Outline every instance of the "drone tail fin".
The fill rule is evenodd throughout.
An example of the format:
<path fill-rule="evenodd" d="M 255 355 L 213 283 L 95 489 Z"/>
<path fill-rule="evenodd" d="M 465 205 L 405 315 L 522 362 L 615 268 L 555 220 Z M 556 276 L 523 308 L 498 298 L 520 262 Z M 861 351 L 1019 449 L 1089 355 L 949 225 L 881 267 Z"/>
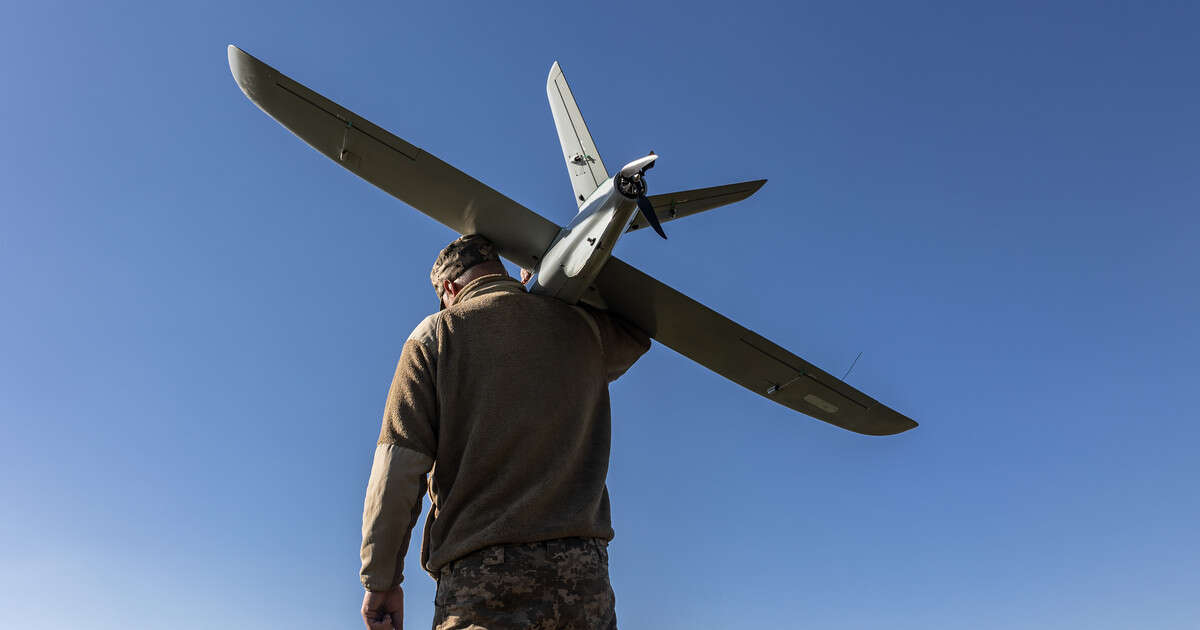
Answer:
<path fill-rule="evenodd" d="M 588 197 L 609 177 L 560 66 L 556 61 L 550 71 L 547 81 L 547 96 L 570 177 L 577 205 L 581 206 Z"/>

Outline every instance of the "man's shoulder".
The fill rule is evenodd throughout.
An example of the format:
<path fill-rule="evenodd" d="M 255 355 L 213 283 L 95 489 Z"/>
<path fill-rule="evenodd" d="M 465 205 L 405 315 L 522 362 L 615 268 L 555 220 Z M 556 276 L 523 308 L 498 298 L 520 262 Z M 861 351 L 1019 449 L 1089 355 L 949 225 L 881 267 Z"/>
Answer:
<path fill-rule="evenodd" d="M 427 316 L 415 327 L 408 337 L 406 341 L 416 341 L 422 345 L 430 352 L 436 352 L 437 344 L 437 330 L 438 324 L 442 316 L 445 311 L 438 311 Z"/>

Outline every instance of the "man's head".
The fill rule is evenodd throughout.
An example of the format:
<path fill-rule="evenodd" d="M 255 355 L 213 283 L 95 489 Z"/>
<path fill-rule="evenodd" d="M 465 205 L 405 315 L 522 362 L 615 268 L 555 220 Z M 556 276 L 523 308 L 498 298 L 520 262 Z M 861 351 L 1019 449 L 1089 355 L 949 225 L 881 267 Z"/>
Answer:
<path fill-rule="evenodd" d="M 462 288 L 472 280 L 485 275 L 508 274 L 499 258 L 497 249 L 493 243 L 481 235 L 473 234 L 463 236 L 453 241 L 440 252 L 432 268 L 430 278 L 441 304 L 441 308 L 452 306 Z"/>

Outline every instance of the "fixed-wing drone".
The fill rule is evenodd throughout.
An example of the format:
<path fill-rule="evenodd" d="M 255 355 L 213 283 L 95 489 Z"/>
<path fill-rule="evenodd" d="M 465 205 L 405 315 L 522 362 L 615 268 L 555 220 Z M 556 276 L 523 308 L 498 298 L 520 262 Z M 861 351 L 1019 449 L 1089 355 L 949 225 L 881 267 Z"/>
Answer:
<path fill-rule="evenodd" d="M 243 92 L 253 103 L 322 154 L 386 192 L 459 233 L 479 233 L 495 243 L 503 257 L 536 274 L 530 291 L 610 310 L 633 322 L 661 343 L 755 393 L 797 411 L 848 430 L 869 435 L 891 435 L 916 427 L 917 423 L 773 343 L 610 255 L 620 235 L 649 226 L 666 239 L 661 223 L 745 199 L 758 190 L 765 180 L 648 196 L 644 177 L 658 157 L 653 154 L 631 161 L 611 177 L 606 170 L 558 63 L 553 64 L 547 83 L 548 98 L 579 209 L 574 219 L 563 228 L 444 162 L 318 94 L 230 44 L 227 57 L 233 75 Z"/>

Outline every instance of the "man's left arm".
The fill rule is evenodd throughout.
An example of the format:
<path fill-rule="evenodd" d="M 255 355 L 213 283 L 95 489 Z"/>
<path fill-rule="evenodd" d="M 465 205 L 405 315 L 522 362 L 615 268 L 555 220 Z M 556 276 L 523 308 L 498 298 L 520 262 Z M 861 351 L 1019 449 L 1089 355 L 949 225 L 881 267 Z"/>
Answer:
<path fill-rule="evenodd" d="M 361 580 L 368 593 L 364 600 L 363 615 L 370 628 L 372 620 L 381 621 L 386 613 L 395 611 L 376 607 L 368 611 L 373 605 L 392 607 L 386 594 L 398 592 L 403 578 L 403 563 L 412 528 L 418 518 L 425 487 L 425 476 L 431 469 L 436 451 L 436 434 L 437 414 L 435 385 L 435 360 L 428 344 L 419 337 L 423 324 L 405 344 L 389 393 L 364 503 L 361 556 L 362 561 Z M 392 621 L 398 628 L 401 621 L 393 615 Z"/>

